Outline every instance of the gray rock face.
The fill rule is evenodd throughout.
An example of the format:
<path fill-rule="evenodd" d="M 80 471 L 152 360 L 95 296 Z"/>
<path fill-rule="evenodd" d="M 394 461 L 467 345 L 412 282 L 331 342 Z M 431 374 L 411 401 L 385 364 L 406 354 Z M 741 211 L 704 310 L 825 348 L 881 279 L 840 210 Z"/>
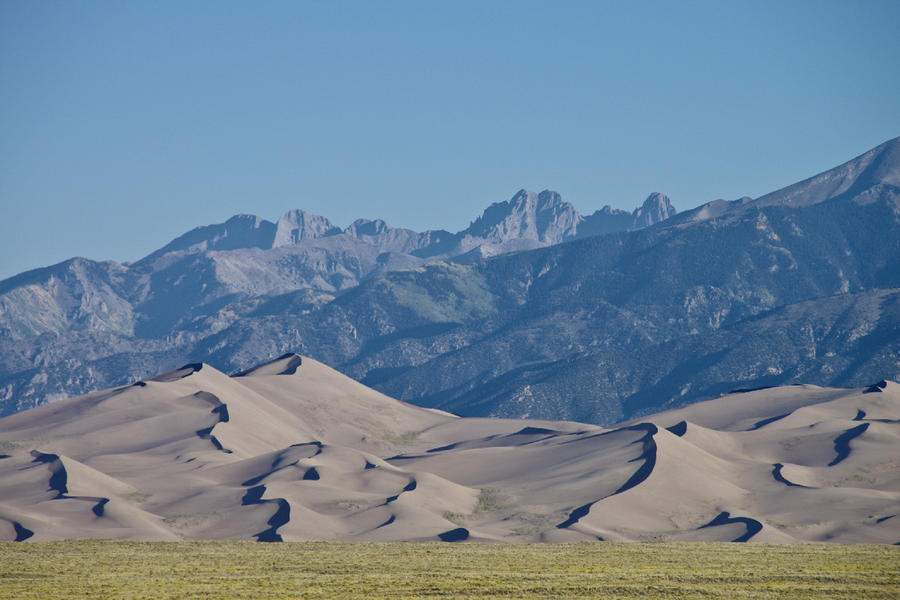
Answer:
<path fill-rule="evenodd" d="M 177 238 L 162 248 L 144 258 L 143 261 L 152 261 L 162 256 L 175 252 L 201 252 L 209 250 L 231 250 L 243 248 L 271 248 L 276 234 L 276 226 L 270 222 L 255 216 L 242 214 L 233 217 L 224 223 L 199 227 Z"/>
<path fill-rule="evenodd" d="M 324 217 L 310 214 L 298 209 L 290 211 L 281 217 L 277 223 L 273 242 L 271 247 L 279 247 L 297 244 L 302 241 L 325 237 L 341 233 L 341 230 Z"/>
<path fill-rule="evenodd" d="M 650 226 L 668 219 L 669 217 L 674 216 L 677 212 L 666 195 L 656 192 L 650 194 L 641 207 L 636 210 L 633 214 L 634 221 L 631 229 L 637 229 Z"/>
<path fill-rule="evenodd" d="M 44 269 L 33 270 L 0 282 L 0 340 L 21 340 L 63 334 L 73 329 L 87 329 L 132 335 L 134 328 L 135 311 L 127 299 L 128 268 L 113 262 L 96 262 L 81 258 L 75 258 Z"/>
<path fill-rule="evenodd" d="M 608 233 L 638 229 L 651 226 L 666 220 L 675 215 L 677 211 L 666 195 L 656 192 L 650 194 L 641 206 L 631 213 L 606 206 L 582 220 L 578 227 L 577 233 L 578 237 L 586 237 Z"/>
<path fill-rule="evenodd" d="M 497 246 L 515 240 L 529 240 L 549 245 L 574 237 L 578 225 L 583 219 L 571 204 L 563 201 L 558 193 L 546 190 L 538 194 L 522 189 L 510 201 L 493 204 L 461 234 L 466 237 L 486 241 Z"/>
<path fill-rule="evenodd" d="M 278 246 L 272 223 L 245 217 L 191 232 L 131 267 L 77 259 L 0 281 L 0 403 L 3 415 L 64 395 L 80 394 L 201 360 L 231 372 L 293 350 L 312 356 L 398 398 L 467 415 L 526 416 L 608 423 L 742 388 L 800 382 L 828 385 L 859 385 L 900 376 L 900 211 L 898 139 L 834 169 L 756 200 L 717 201 L 676 216 L 664 195 L 652 195 L 634 214 L 606 208 L 584 219 L 555 193 L 518 193 L 511 201 L 493 205 L 464 232 L 412 232 L 377 221 L 358 221 L 341 233 L 325 220 L 298 213 L 283 219 L 288 243 Z"/>
<path fill-rule="evenodd" d="M 359 219 L 351 224 L 344 233 L 353 238 L 370 244 L 382 253 L 389 253 L 410 254 L 428 247 L 434 243 L 430 234 L 435 232 L 418 233 L 412 230 L 401 228 L 395 228 L 380 219 L 371 220 Z M 449 236 L 449 232 L 443 232 Z"/>
<path fill-rule="evenodd" d="M 608 205 L 586 217 L 579 226 L 577 231 L 578 237 L 587 237 L 629 230 L 633 228 L 634 222 L 634 215 L 626 211 L 613 209 Z"/>

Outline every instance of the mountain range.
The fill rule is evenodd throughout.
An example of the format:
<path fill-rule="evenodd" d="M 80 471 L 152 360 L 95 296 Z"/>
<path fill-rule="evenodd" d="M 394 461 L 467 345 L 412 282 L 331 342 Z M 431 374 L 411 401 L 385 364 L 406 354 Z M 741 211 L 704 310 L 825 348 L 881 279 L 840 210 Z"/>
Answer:
<path fill-rule="evenodd" d="M 632 213 L 606 207 L 585 218 L 555 192 L 534 193 L 522 189 L 511 200 L 493 204 L 465 230 L 452 234 L 444 230 L 421 232 L 392 227 L 381 220 L 358 220 L 342 231 L 325 218 L 294 209 L 273 223 L 252 215 L 237 215 L 224 223 L 196 228 L 133 264 L 75 258 L 44 269 L 32 270 L 0 282 L 0 415 L 69 395 L 151 374 L 159 367 L 170 368 L 218 332 L 250 314 L 263 303 L 284 301 L 299 295 L 318 305 L 380 273 L 443 261 L 476 262 L 485 257 L 557 244 L 601 231 L 620 231 L 648 226 L 677 212 L 665 195 L 653 193 Z M 136 359 L 118 373 L 121 353 Z"/>
<path fill-rule="evenodd" d="M 241 539 L 269 542 L 297 540 L 561 542 L 589 540 L 892 543 L 900 540 L 900 491 L 897 466 L 900 385 L 888 381 L 858 390 L 792 386 L 737 393 L 608 428 L 583 423 L 540 420 L 468 418 L 406 404 L 378 393 L 310 358 L 289 354 L 230 377 L 208 365 L 193 364 L 130 384 L 42 406 L 0 419 L 0 540 L 25 541 L 83 538 L 124 538 L 148 540 Z"/>
<path fill-rule="evenodd" d="M 718 200 L 678 214 L 665 196 L 654 194 L 634 213 L 605 208 L 585 218 L 554 192 L 518 192 L 511 200 L 492 205 L 465 230 L 415 232 L 361 219 L 342 231 L 324 218 L 293 210 L 274 223 L 248 215 L 193 230 L 132 265 L 76 259 L 0 281 L 0 414 L 8 414 L 53 400 L 144 378 L 188 362 L 205 362 L 227 373 L 246 369 L 260 359 L 296 351 L 315 358 L 395 398 L 467 416 L 524 417 L 608 424 L 714 397 L 734 389 L 801 383 L 834 386 L 862 386 L 881 379 L 900 379 L 900 137 L 835 168 L 757 199 Z"/>

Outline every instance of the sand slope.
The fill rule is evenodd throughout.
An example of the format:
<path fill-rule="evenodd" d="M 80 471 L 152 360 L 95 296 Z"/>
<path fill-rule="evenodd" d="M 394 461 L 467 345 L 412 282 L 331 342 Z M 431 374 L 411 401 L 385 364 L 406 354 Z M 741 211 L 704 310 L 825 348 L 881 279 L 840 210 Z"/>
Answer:
<path fill-rule="evenodd" d="M 652 540 L 817 541 L 897 543 L 900 539 L 900 385 L 886 381 L 861 390 L 795 386 L 738 393 L 606 429 L 582 423 L 461 418 L 399 402 L 370 389 L 313 360 L 291 354 L 231 378 L 207 365 L 193 365 L 141 382 L 44 406 L 0 420 L 0 539 L 24 541 L 82 537 L 111 537 L 155 540 L 208 539 L 304 540 L 308 539 L 489 541 Z"/>

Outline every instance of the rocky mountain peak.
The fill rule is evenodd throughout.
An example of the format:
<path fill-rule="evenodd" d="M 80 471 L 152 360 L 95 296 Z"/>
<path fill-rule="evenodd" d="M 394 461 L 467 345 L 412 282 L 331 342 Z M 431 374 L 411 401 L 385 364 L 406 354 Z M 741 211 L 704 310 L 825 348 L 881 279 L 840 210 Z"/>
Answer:
<path fill-rule="evenodd" d="M 747 196 L 734 201 L 716 200 L 680 214 L 677 221 L 683 223 L 740 216 L 748 211 L 773 206 L 796 208 L 807 207 L 830 201 L 851 202 L 859 206 L 878 201 L 892 205 L 895 212 L 900 215 L 900 137 L 890 140 L 842 164 L 809 178 L 751 200 Z"/>
<path fill-rule="evenodd" d="M 594 212 L 596 214 L 611 215 L 627 215 L 631 214 L 626 211 L 619 209 L 615 209 L 607 204 L 600 209 Z"/>
<path fill-rule="evenodd" d="M 292 245 L 304 240 L 319 238 L 342 233 L 341 229 L 332 224 L 327 218 L 311 214 L 299 209 L 295 209 L 286 213 L 277 221 L 273 247 Z"/>
<path fill-rule="evenodd" d="M 197 227 L 183 234 L 155 252 L 142 259 L 139 263 L 151 262 L 157 258 L 172 252 L 199 252 L 217 250 L 231 250 L 241 248 L 270 248 L 276 232 L 276 225 L 255 215 L 245 214 L 240 214 L 232 217 L 223 223 Z"/>
<path fill-rule="evenodd" d="M 665 220 L 677 213 L 677 211 L 666 195 L 658 192 L 654 192 L 649 195 L 640 208 L 636 209 L 633 214 L 634 220 L 632 229 L 647 227 Z"/>
<path fill-rule="evenodd" d="M 378 236 L 393 230 L 394 228 L 381 219 L 376 219 L 372 220 L 366 219 L 357 219 L 344 231 L 356 238 Z"/>
<path fill-rule="evenodd" d="M 559 193 L 547 189 L 537 194 L 523 188 L 508 201 L 493 204 L 461 234 L 484 239 L 497 245 L 515 239 L 523 239 L 546 243 L 556 243 L 574 236 L 577 224 L 583 219 L 570 203 L 563 201 Z"/>
<path fill-rule="evenodd" d="M 877 152 L 877 156 L 872 162 L 870 168 L 870 174 L 875 182 L 896 187 L 900 187 L 900 136 L 885 143 L 872 151 Z"/>
<path fill-rule="evenodd" d="M 594 235 L 638 229 L 652 225 L 667 219 L 677 212 L 667 196 L 661 193 L 655 192 L 649 195 L 642 205 L 631 213 L 618 209 L 614 209 L 607 205 L 584 218 L 578 226 L 578 237 L 586 237 Z"/>
<path fill-rule="evenodd" d="M 544 190 L 538 194 L 539 205 L 543 205 L 544 207 L 561 206 L 570 206 L 568 202 L 563 201 L 561 196 L 558 192 L 551 190 Z"/>
<path fill-rule="evenodd" d="M 232 216 L 224 223 L 236 228 L 239 227 L 246 229 L 258 229 L 267 224 L 272 225 L 266 220 L 251 214 L 242 213 Z"/>

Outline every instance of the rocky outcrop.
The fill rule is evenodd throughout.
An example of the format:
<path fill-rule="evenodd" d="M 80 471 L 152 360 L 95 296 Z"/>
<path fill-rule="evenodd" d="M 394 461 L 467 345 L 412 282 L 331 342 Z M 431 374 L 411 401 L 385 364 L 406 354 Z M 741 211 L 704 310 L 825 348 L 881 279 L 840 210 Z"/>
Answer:
<path fill-rule="evenodd" d="M 336 227 L 325 217 L 314 215 L 298 209 L 290 211 L 281 217 L 277 223 L 273 242 L 271 247 L 294 245 L 302 241 L 325 237 L 341 233 L 340 228 Z"/>

